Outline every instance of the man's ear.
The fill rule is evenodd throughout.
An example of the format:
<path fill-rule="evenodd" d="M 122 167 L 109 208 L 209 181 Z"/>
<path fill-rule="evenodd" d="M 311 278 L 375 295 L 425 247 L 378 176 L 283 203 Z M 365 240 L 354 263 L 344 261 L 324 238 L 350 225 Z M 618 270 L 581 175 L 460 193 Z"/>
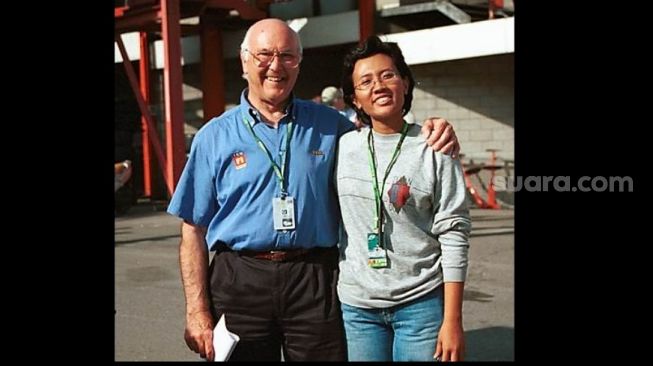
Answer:
<path fill-rule="evenodd" d="M 244 52 L 240 51 L 239 56 L 241 61 L 241 65 L 243 73 L 244 74 L 248 73 L 246 71 L 247 56 L 248 56 L 246 52 Z"/>

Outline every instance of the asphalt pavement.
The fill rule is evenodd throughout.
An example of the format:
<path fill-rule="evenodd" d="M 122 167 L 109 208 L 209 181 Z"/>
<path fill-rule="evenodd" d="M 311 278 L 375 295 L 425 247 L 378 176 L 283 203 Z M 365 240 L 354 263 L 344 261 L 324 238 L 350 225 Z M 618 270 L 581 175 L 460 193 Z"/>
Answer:
<path fill-rule="evenodd" d="M 180 220 L 164 212 L 165 206 L 161 203 L 141 203 L 115 219 L 115 361 L 201 361 L 198 356 L 187 348 L 183 339 L 184 323 L 184 299 L 178 264 L 178 253 Z M 473 228 L 470 245 L 470 261 L 465 289 L 463 310 L 466 346 L 466 361 L 514 361 L 514 210 L 488 210 L 472 209 Z"/>

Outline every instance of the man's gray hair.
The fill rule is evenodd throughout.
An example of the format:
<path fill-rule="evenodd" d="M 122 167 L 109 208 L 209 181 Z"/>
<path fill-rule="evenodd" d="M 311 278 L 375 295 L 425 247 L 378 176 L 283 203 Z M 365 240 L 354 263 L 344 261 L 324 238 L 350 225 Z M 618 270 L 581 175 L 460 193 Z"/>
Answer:
<path fill-rule="evenodd" d="M 252 27 L 250 27 L 247 31 L 242 42 L 240 46 L 240 53 L 243 54 L 244 60 L 247 61 L 249 56 L 248 52 L 245 51 L 249 49 L 248 47 L 250 35 Z M 300 58 L 303 54 L 303 49 L 299 35 L 291 28 L 289 27 L 292 31 L 294 34 L 297 41 L 298 47 L 298 51 Z"/>

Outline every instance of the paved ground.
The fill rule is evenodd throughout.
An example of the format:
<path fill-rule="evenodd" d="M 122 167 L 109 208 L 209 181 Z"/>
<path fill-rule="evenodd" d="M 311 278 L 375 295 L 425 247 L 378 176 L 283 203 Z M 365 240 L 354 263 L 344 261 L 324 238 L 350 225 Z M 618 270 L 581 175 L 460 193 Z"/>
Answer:
<path fill-rule="evenodd" d="M 161 205 L 141 204 L 115 220 L 115 361 L 199 361 L 198 357 L 187 348 L 183 340 L 184 314 L 184 304 L 178 265 L 179 221 L 165 213 Z M 513 210 L 472 210 L 473 226 L 470 253 L 470 264 L 464 299 L 464 325 L 466 332 L 466 359 L 482 361 L 514 361 L 514 221 Z"/>

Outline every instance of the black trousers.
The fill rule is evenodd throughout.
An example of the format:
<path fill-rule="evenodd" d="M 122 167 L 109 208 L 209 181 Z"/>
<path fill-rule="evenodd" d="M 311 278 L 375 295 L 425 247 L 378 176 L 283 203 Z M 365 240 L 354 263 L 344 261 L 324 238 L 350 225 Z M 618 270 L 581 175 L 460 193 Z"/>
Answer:
<path fill-rule="evenodd" d="M 229 361 L 280 361 L 282 348 L 285 361 L 346 361 L 346 345 L 341 313 L 336 287 L 338 275 L 338 252 L 335 247 L 327 249 L 315 249 L 303 256 L 286 262 L 276 262 L 244 256 L 235 251 L 218 251 L 213 258 L 209 273 L 213 317 L 217 320 L 224 313 L 227 329 L 240 336 L 240 340 Z"/>

